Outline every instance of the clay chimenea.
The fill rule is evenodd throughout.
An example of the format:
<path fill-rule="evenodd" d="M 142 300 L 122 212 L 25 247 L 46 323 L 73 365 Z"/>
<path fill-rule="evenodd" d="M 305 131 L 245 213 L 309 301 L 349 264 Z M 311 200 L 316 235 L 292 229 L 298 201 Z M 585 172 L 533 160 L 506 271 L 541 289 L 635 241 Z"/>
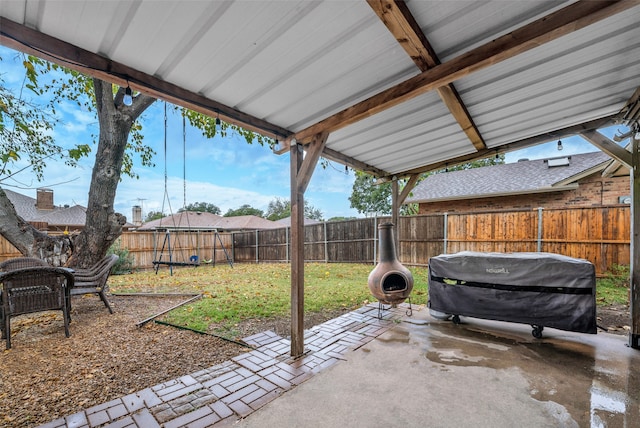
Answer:
<path fill-rule="evenodd" d="M 394 307 L 403 302 L 408 298 L 412 290 L 414 281 L 410 270 L 400 263 L 396 256 L 393 233 L 393 223 L 383 223 L 378 226 L 379 232 L 379 262 L 369 275 L 368 280 L 368 285 L 371 292 L 381 304 L 388 304 Z"/>

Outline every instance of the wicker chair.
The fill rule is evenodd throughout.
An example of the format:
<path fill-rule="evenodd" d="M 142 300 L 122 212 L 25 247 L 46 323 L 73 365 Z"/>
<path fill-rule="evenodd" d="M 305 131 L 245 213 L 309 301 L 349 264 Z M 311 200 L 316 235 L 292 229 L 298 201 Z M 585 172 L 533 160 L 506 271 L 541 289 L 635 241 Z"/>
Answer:
<path fill-rule="evenodd" d="M 89 269 L 75 269 L 73 273 L 75 281 L 74 286 L 70 291 L 71 296 L 75 296 L 87 294 L 97 294 L 106 306 L 110 313 L 114 312 L 106 297 L 107 285 L 107 280 L 112 268 L 119 258 L 118 255 L 113 254 L 105 257 Z"/>
<path fill-rule="evenodd" d="M 30 257 L 18 257 L 16 258 L 12 258 L 0 263 L 0 272 L 4 272 L 30 267 L 45 266 L 49 266 L 47 262 L 41 259 Z"/>
<path fill-rule="evenodd" d="M 2 287 L 0 313 L 0 327 L 2 331 L 2 335 L 6 340 L 6 349 L 11 349 L 11 336 L 10 323 L 11 317 L 23 314 L 53 310 L 61 310 L 63 314 L 65 334 L 69 338 L 69 291 L 74 283 L 74 276 L 69 269 L 44 266 L 38 266 L 12 270 L 0 274 L 0 283 Z"/>

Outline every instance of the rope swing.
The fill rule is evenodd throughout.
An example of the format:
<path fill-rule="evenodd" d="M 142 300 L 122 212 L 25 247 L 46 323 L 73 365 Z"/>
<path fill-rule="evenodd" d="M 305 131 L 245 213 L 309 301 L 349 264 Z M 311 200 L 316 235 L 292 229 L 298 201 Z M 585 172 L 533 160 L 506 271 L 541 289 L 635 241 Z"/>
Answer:
<path fill-rule="evenodd" d="M 158 258 L 153 261 L 157 275 L 160 265 L 165 265 L 169 266 L 171 276 L 173 273 L 173 266 L 199 266 L 199 256 L 195 254 L 191 255 L 187 261 L 184 256 L 184 248 L 180 246 L 179 237 L 180 223 L 176 223 L 176 218 L 173 214 L 168 189 L 167 146 L 167 129 L 168 127 L 167 104 L 165 100 L 164 105 L 164 193 L 161 212 L 164 213 L 165 203 L 168 205 L 173 228 L 175 232 L 174 245 L 172 249 L 171 232 L 169 227 L 162 228 L 162 217 L 160 220 L 157 231 L 164 231 L 164 240 Z M 194 249 L 193 239 L 188 212 L 186 210 L 187 203 L 186 192 L 186 119 L 183 114 L 182 121 L 183 157 L 183 210 L 187 225 L 186 229 L 191 239 L 191 244 L 190 249 Z M 177 246 L 180 250 L 182 257 L 182 261 L 176 261 L 173 256 L 174 248 Z M 163 260 L 165 249 L 167 250 L 168 260 Z"/>

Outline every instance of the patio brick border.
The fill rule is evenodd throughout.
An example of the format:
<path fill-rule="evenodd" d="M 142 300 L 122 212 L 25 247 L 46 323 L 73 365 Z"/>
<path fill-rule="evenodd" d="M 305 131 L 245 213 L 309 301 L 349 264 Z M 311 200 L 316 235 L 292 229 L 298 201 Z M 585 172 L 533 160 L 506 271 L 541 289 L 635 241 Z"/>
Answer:
<path fill-rule="evenodd" d="M 227 362 L 171 380 L 55 420 L 40 426 L 40 428 L 193 428 L 226 426 L 246 416 L 325 369 L 345 359 L 347 353 L 359 348 L 391 328 L 399 320 L 406 316 L 408 305 L 403 304 L 382 312 L 382 317 L 378 318 L 378 303 L 372 303 L 305 331 L 305 354 L 298 358 L 289 357 L 290 341 L 269 330 L 243 339 L 246 343 L 255 347 L 252 351 L 240 355 Z"/>

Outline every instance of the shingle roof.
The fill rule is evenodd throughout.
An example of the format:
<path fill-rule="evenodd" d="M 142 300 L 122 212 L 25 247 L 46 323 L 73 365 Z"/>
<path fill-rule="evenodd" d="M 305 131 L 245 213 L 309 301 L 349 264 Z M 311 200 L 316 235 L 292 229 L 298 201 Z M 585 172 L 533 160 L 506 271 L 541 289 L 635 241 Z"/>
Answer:
<path fill-rule="evenodd" d="M 53 210 L 39 210 L 36 206 L 36 199 L 7 189 L 3 189 L 7 196 L 14 206 L 18 214 L 27 222 L 45 222 L 52 226 L 84 226 L 86 219 L 86 208 L 79 205 L 59 207 L 54 205 Z"/>
<path fill-rule="evenodd" d="M 222 217 L 218 215 L 207 212 L 201 212 L 185 211 L 145 223 L 136 230 L 153 230 L 162 228 L 179 229 L 197 229 L 201 230 L 208 229 L 208 230 L 215 229 L 218 222 Z"/>
<path fill-rule="evenodd" d="M 609 156 L 601 152 L 577 154 L 568 156 L 519 162 L 436 174 L 431 175 L 417 185 L 405 203 L 432 202 L 442 200 L 464 199 L 549 191 L 559 191 L 564 190 L 588 172 L 594 172 L 604 168 L 609 160 Z M 554 163 L 562 163 L 563 158 L 568 158 L 568 164 L 559 166 L 550 166 L 549 162 Z"/>
<path fill-rule="evenodd" d="M 276 220 L 276 223 L 280 224 L 282 228 L 283 227 L 285 226 L 287 227 L 291 226 L 291 216 Z M 322 223 L 321 221 L 318 221 L 314 219 L 304 218 L 304 224 L 306 225 L 310 225 Z"/>
<path fill-rule="evenodd" d="M 276 222 L 252 215 L 225 217 L 206 212 L 196 212 L 188 211 L 182 212 L 143 224 L 138 230 L 142 231 L 147 230 L 152 230 L 164 228 L 175 229 L 180 229 L 211 230 L 215 229 L 232 230 L 245 230 L 270 229 L 284 227 Z"/>
<path fill-rule="evenodd" d="M 217 226 L 218 229 L 233 230 L 245 230 L 268 229 L 274 229 L 284 227 L 280 224 L 254 215 L 241 216 L 225 217 L 221 218 Z"/>

